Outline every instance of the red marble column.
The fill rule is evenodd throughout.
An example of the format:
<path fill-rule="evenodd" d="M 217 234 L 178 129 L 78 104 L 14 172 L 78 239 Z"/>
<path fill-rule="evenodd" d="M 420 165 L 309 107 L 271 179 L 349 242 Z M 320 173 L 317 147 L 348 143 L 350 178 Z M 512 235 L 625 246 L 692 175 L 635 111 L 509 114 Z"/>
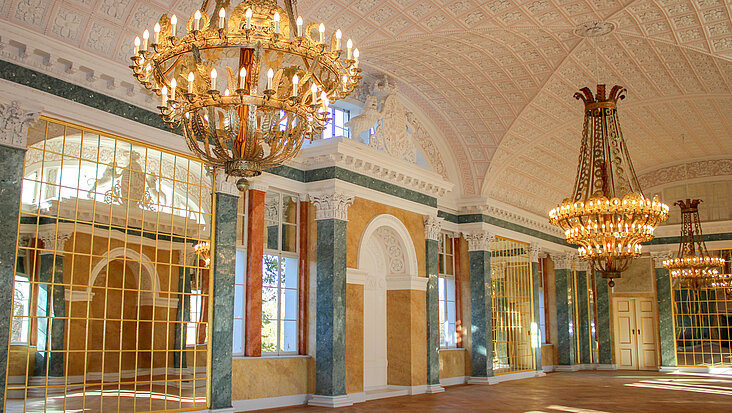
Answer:
<path fill-rule="evenodd" d="M 244 352 L 246 356 L 261 356 L 262 303 L 262 270 L 264 247 L 264 211 L 265 191 L 251 189 L 249 193 L 247 242 L 246 297 L 246 315 Z"/>

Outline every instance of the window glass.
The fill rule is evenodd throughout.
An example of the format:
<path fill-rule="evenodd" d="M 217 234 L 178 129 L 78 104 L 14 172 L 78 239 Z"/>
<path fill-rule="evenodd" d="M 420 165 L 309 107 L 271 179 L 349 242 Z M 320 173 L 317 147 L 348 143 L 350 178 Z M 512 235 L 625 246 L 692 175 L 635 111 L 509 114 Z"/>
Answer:
<path fill-rule="evenodd" d="M 438 292 L 439 310 L 440 340 L 440 346 L 444 348 L 457 347 L 456 334 L 456 298 L 454 272 L 454 257 L 452 245 L 453 240 L 447 233 L 441 233 L 438 242 L 439 264 Z"/>
<path fill-rule="evenodd" d="M 350 138 L 350 133 L 349 128 L 344 125 L 350 121 L 350 111 L 331 106 L 328 109 L 330 120 L 323 130 L 323 139 L 328 139 L 334 137 L 339 137 L 341 136 Z"/>

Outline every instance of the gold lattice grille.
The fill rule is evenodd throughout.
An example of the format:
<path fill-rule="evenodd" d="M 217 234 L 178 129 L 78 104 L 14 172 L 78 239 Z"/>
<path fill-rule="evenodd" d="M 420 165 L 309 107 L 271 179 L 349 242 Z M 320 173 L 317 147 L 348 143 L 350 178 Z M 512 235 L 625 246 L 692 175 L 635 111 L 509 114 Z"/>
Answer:
<path fill-rule="evenodd" d="M 677 280 L 672 280 L 672 291 L 675 333 L 676 357 L 678 366 L 709 367 L 720 367 L 729 368 L 732 364 L 732 288 L 721 286 L 701 286 L 694 288 L 684 285 Z M 732 274 L 731 270 L 732 249 L 709 250 L 709 256 L 725 258 L 726 262 L 722 270 L 723 275 Z"/>
<path fill-rule="evenodd" d="M 498 237 L 492 242 L 491 263 L 493 340 L 494 352 L 493 369 L 495 374 L 501 374 L 533 370 L 535 365 L 535 356 L 531 341 L 531 327 L 534 322 L 533 305 L 532 274 L 530 258 L 527 244 L 505 238 Z"/>
<path fill-rule="evenodd" d="M 86 411 L 109 412 L 171 411 L 207 407 L 208 347 L 209 271 L 192 249 L 200 241 L 210 241 L 212 220 L 212 183 L 201 162 L 86 128 L 44 118 L 30 129 L 23 179 L 6 390 L 6 412 Z"/>

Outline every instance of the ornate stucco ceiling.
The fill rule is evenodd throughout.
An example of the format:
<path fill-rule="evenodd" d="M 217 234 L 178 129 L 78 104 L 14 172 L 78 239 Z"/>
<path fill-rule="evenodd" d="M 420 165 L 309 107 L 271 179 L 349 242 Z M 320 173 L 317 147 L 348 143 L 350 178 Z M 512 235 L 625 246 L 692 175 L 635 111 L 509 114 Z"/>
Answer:
<path fill-rule="evenodd" d="M 626 86 L 629 91 L 619 115 L 638 175 L 687 160 L 705 160 L 732 157 L 732 2 L 725 0 L 299 0 L 298 9 L 307 20 L 323 21 L 329 29 L 339 27 L 360 46 L 367 71 L 386 73 L 399 81 L 402 93 L 422 108 L 442 133 L 452 154 L 464 195 L 480 194 L 542 215 L 570 192 L 576 168 L 583 106 L 571 97 L 577 89 L 600 82 Z M 0 7 L 4 19 L 93 53 L 126 64 L 133 38 L 168 10 L 171 2 L 133 0 L 5 0 Z M 616 26 L 611 34 L 597 38 L 579 38 L 573 30 L 587 21 L 609 21 Z M 200 0 L 172 1 L 175 13 L 187 16 L 201 4 Z"/>

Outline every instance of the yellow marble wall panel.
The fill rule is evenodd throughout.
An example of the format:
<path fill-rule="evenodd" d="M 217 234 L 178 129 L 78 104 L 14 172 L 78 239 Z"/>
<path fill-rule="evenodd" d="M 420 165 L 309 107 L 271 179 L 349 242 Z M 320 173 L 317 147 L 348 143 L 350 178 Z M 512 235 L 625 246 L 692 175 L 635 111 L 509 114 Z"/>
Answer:
<path fill-rule="evenodd" d="M 364 286 L 356 284 L 347 284 L 347 318 L 346 349 L 346 389 L 347 393 L 358 393 L 363 391 L 364 364 Z"/>
<path fill-rule="evenodd" d="M 412 343 L 411 350 L 412 367 L 411 378 L 411 386 L 427 384 L 427 343 L 426 320 L 426 291 L 409 290 L 411 302 L 411 328 L 412 334 L 411 339 Z"/>
<path fill-rule="evenodd" d="M 388 290 L 387 295 L 387 358 L 388 362 L 387 377 L 387 383 L 390 385 L 400 385 L 407 386 L 411 385 L 411 362 L 412 342 L 406 333 L 412 331 L 410 309 L 411 303 L 409 290 Z"/>
<path fill-rule="evenodd" d="M 471 343 L 470 327 L 471 323 L 471 312 L 470 303 L 471 299 L 470 288 L 470 270 L 468 244 L 464 238 L 460 237 L 459 246 L 460 260 L 459 271 L 460 269 L 462 308 L 462 338 L 463 340 L 462 347 L 466 350 L 462 352 L 464 359 L 464 375 L 471 376 L 472 372 Z"/>
<path fill-rule="evenodd" d="M 234 359 L 232 365 L 232 400 L 244 400 L 304 394 L 314 392 L 315 372 L 314 359 L 306 356 L 302 357 L 263 357 L 240 359 Z"/>
<path fill-rule="evenodd" d="M 358 263 L 358 254 L 362 235 L 371 220 L 377 216 L 383 214 L 389 214 L 394 216 L 400 220 L 405 226 L 409 232 L 416 252 L 417 260 L 418 275 L 425 276 L 426 272 L 425 255 L 424 221 L 423 215 L 410 212 L 397 208 L 358 198 L 355 198 L 353 205 L 348 209 L 347 240 L 347 266 L 350 268 L 359 268 Z"/>
<path fill-rule="evenodd" d="M 9 347 L 7 373 L 8 377 L 19 377 L 32 375 L 35 363 L 35 354 L 36 346 L 18 345 L 13 344 Z"/>
<path fill-rule="evenodd" d="M 542 365 L 547 366 L 552 366 L 556 364 L 555 353 L 553 344 L 542 344 L 541 348 L 542 358 Z"/>
<path fill-rule="evenodd" d="M 460 377 L 465 375 L 465 356 L 467 352 L 462 349 L 452 349 L 448 350 L 439 350 L 440 378 Z"/>

